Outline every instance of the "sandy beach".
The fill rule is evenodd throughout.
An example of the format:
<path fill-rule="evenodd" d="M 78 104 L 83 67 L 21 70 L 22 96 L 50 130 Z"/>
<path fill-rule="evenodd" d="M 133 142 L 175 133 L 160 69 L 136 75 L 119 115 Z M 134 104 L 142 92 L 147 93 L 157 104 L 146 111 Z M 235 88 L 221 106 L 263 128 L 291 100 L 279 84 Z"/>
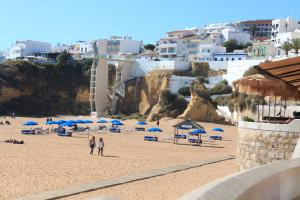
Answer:
<path fill-rule="evenodd" d="M 208 159 L 223 155 L 235 155 L 237 136 L 237 128 L 233 126 L 199 122 L 211 136 L 213 127 L 220 127 L 226 131 L 222 134 L 224 141 L 207 141 L 204 136 L 204 144 L 200 147 L 188 145 L 173 145 L 173 126 L 178 120 L 161 121 L 160 128 L 164 131 L 160 133 L 132 132 L 115 134 L 107 133 L 93 133 L 97 140 L 101 136 L 105 143 L 104 156 L 89 155 L 88 140 L 88 134 L 75 134 L 71 137 L 60 137 L 55 134 L 41 135 L 21 135 L 22 123 L 29 120 L 37 121 L 42 128 L 52 127 L 44 125 L 45 118 L 32 118 L 18 117 L 14 119 L 8 118 L 12 124 L 11 126 L 0 126 L 0 141 L 12 138 L 26 141 L 23 145 L 0 143 L 0 199 L 10 199 L 51 190 L 65 188 L 69 186 L 76 185 L 125 176 L 128 175 L 190 162 L 197 160 Z M 234 160 L 230 160 L 162 176 L 90 192 L 72 196 L 64 199 L 86 199 L 99 196 L 112 196 L 121 199 L 175 199 L 199 186 L 238 171 Z M 142 140 L 145 135 L 155 135 L 159 137 L 159 142 L 147 142 Z M 126 120 L 124 128 L 129 129 L 136 127 L 136 120 Z M 80 119 L 73 116 L 66 116 L 52 119 Z M 148 127 L 155 126 L 155 123 L 148 123 Z M 94 123 L 87 126 L 94 127 L 98 125 Z M 0 117 L 0 121 L 5 119 Z"/>

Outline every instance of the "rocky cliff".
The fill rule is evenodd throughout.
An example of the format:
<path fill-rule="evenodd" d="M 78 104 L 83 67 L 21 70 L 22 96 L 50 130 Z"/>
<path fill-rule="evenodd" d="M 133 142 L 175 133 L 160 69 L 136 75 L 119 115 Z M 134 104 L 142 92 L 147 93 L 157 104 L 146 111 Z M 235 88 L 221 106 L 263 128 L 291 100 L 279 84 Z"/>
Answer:
<path fill-rule="evenodd" d="M 22 61 L 11 61 L 0 65 L 0 114 L 7 114 L 14 112 L 19 115 L 45 115 L 68 114 L 89 114 L 89 87 L 90 63 L 86 61 L 74 62 L 76 63 L 61 65 L 42 65 L 34 64 Z"/>

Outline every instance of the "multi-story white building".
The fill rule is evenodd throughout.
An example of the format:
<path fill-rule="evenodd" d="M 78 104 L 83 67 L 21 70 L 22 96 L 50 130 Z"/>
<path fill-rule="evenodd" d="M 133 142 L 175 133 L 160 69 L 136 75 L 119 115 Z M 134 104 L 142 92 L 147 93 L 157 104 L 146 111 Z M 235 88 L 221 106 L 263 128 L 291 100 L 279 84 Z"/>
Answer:
<path fill-rule="evenodd" d="M 195 34 L 195 30 L 176 30 L 178 31 L 167 32 L 167 37 L 163 38 L 161 38 L 157 45 L 156 49 L 159 53 L 160 57 L 164 59 L 175 59 L 186 60 L 188 59 L 186 53 L 186 46 L 185 44 L 188 40 L 200 38 Z"/>
<path fill-rule="evenodd" d="M 217 45 L 213 40 L 203 40 L 197 39 L 195 40 L 190 40 L 185 43 L 186 45 L 186 49 L 185 53 L 187 56 L 189 61 L 212 61 L 215 53 L 224 53 L 226 52 L 226 48 L 222 46 Z"/>
<path fill-rule="evenodd" d="M 51 44 L 49 43 L 37 41 L 27 40 L 25 41 L 16 41 L 16 43 L 9 49 L 7 59 L 11 59 L 14 60 L 18 58 L 24 58 L 24 57 L 32 55 L 33 53 L 42 52 L 51 52 Z"/>
<path fill-rule="evenodd" d="M 53 47 L 52 52 L 57 53 L 61 53 L 65 51 L 68 52 L 72 52 L 74 46 L 65 44 L 62 44 L 58 43 L 57 45 Z"/>
<path fill-rule="evenodd" d="M 74 59 L 81 60 L 79 59 L 88 58 L 93 58 L 94 55 L 93 48 L 94 41 L 77 41 L 70 52 L 73 54 Z"/>
<path fill-rule="evenodd" d="M 223 29 L 232 28 L 233 28 L 236 26 L 232 23 L 224 22 L 226 23 L 218 23 L 205 25 L 204 28 L 206 33 L 217 33 L 215 32 L 221 33 Z"/>
<path fill-rule="evenodd" d="M 250 42 L 251 41 L 250 37 L 251 38 L 250 34 L 246 32 L 243 32 L 239 30 L 236 28 L 226 28 L 222 30 L 222 36 L 223 42 L 225 42 L 229 40 L 235 39 L 239 44 L 246 44 Z"/>
<path fill-rule="evenodd" d="M 300 31 L 300 21 L 294 19 L 290 17 L 289 17 L 285 19 L 276 19 L 272 21 L 272 38 L 271 38 L 273 42 L 277 42 L 276 39 L 277 41 L 278 34 L 283 33 L 291 32 L 295 32 L 298 28 Z"/>
<path fill-rule="evenodd" d="M 142 49 L 143 46 L 142 41 L 134 40 L 130 37 L 125 37 L 113 36 L 109 39 L 101 39 L 97 41 L 98 49 L 100 55 L 114 56 L 126 54 L 137 54 L 141 53 Z"/>

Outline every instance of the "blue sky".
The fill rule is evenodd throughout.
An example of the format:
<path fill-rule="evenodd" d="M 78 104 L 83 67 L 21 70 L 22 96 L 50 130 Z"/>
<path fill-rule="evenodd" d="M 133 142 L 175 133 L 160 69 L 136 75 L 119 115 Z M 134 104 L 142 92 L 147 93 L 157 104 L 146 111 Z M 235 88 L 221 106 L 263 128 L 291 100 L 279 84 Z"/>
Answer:
<path fill-rule="evenodd" d="M 275 0 L 218 0 L 214 1 L 198 0 L 0 0 L 0 50 L 11 46 L 14 41 L 27 39 L 45 41 L 55 44 L 58 42 L 63 43 L 73 43 L 78 40 L 86 40 L 104 38 L 114 35 L 126 35 L 133 36 L 135 39 L 142 40 L 146 43 L 154 42 L 164 36 L 165 32 L 176 29 L 199 26 L 210 23 L 242 20 L 251 19 L 261 19 L 284 18 L 289 15 L 300 20 L 300 13 L 296 9 L 300 7 L 300 1 L 296 0 L 287 0 L 283 1 Z"/>

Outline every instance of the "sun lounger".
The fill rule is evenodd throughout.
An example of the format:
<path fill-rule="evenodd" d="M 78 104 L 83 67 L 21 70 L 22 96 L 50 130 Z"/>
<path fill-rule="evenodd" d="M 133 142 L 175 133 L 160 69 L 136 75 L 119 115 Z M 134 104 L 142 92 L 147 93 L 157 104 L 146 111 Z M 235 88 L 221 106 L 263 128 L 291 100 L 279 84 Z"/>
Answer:
<path fill-rule="evenodd" d="M 177 134 L 176 133 L 175 138 L 180 139 L 186 139 L 188 137 L 186 135 L 182 134 Z"/>
<path fill-rule="evenodd" d="M 121 129 L 114 127 L 113 127 L 109 129 L 110 132 L 115 133 L 120 133 L 121 131 Z"/>
<path fill-rule="evenodd" d="M 144 140 L 147 141 L 158 141 L 158 137 L 152 136 L 144 136 Z"/>
<path fill-rule="evenodd" d="M 209 137 L 211 140 L 222 140 L 222 136 L 214 135 L 213 135 Z"/>
<path fill-rule="evenodd" d="M 21 132 L 22 134 L 33 135 L 35 134 L 35 130 L 21 130 Z"/>
<path fill-rule="evenodd" d="M 71 137 L 72 136 L 72 132 L 60 131 L 58 131 L 57 134 L 59 136 Z"/>
<path fill-rule="evenodd" d="M 199 144 L 197 143 L 202 144 L 202 140 L 200 138 L 200 140 L 192 138 L 188 139 L 188 142 L 193 143 L 197 144 L 195 143 Z"/>
<path fill-rule="evenodd" d="M 141 127 L 135 127 L 135 130 L 138 131 L 145 131 L 145 128 Z"/>

